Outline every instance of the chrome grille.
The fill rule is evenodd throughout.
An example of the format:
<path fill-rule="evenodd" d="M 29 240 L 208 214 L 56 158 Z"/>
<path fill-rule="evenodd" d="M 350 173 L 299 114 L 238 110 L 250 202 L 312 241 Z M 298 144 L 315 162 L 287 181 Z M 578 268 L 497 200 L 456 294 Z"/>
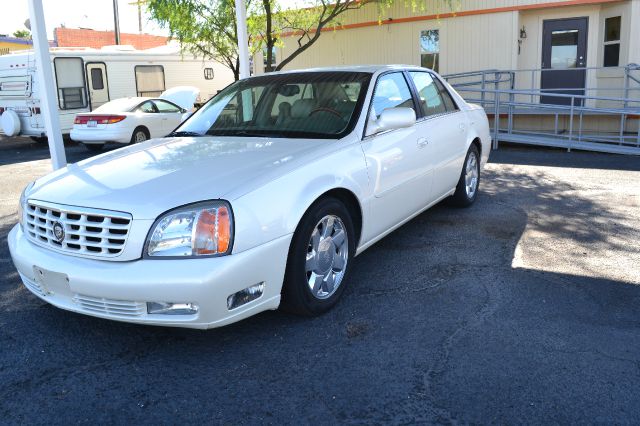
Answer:
<path fill-rule="evenodd" d="M 125 213 L 58 205 L 36 201 L 28 200 L 25 216 L 25 230 L 30 240 L 36 243 L 56 250 L 79 255 L 101 257 L 114 257 L 120 255 L 124 248 L 130 228 L 132 219 L 130 215 Z M 64 235 L 62 239 L 55 237 L 54 228 L 57 223 L 63 229 Z"/>
<path fill-rule="evenodd" d="M 130 317 L 136 317 L 146 314 L 146 304 L 141 302 L 137 302 L 98 298 L 84 295 L 76 294 L 72 300 L 84 310 L 91 312 L 104 314 L 115 315 Z"/>

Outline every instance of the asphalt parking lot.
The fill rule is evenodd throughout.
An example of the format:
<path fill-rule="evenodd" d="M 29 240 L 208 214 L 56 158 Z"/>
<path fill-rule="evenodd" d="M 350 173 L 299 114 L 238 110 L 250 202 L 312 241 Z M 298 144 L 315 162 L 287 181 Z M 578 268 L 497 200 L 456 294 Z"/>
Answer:
<path fill-rule="evenodd" d="M 202 331 L 137 326 L 97 319 L 59 310 L 39 300 L 22 287 L 9 257 L 5 236 L 16 220 L 16 204 L 23 185 L 48 171 L 47 148 L 24 141 L 0 139 L 0 418 L 2 423 L 222 423 L 226 424 L 447 423 L 640 423 L 640 158 L 512 147 L 496 151 L 482 176 L 480 197 L 472 208 L 460 210 L 441 205 L 427 211 L 358 257 L 342 301 L 327 315 L 310 319 L 272 311 L 221 329 Z M 68 145 L 69 160 L 76 161 L 90 155 L 81 147 Z"/>

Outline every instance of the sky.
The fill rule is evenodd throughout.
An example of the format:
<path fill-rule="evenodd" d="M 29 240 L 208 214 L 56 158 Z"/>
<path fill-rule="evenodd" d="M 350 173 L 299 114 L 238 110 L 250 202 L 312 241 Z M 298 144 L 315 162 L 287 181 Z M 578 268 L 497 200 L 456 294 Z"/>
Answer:
<path fill-rule="evenodd" d="M 113 11 L 113 0 L 43 0 L 48 39 L 53 40 L 53 29 L 63 24 L 69 28 L 91 28 L 97 30 L 113 30 L 114 26 Z M 29 16 L 27 0 L 0 0 L 2 12 L 0 14 L 0 34 L 12 35 L 17 29 L 25 29 L 24 22 Z M 118 0 L 120 31 L 124 33 L 138 33 L 138 20 L 137 7 L 134 0 Z M 143 14 L 142 21 L 144 33 L 160 35 L 168 35 L 168 32 L 149 20 L 149 17 L 145 15 L 143 6 Z M 11 3 L 10 7 L 5 3 Z"/>

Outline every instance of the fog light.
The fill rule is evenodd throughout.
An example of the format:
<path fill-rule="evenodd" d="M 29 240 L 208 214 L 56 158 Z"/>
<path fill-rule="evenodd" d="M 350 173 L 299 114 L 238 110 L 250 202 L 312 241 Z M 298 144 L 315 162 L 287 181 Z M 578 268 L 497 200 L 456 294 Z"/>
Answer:
<path fill-rule="evenodd" d="M 191 303 L 181 303 L 159 302 L 147 302 L 147 310 L 148 314 L 178 315 L 192 315 L 198 313 L 198 305 Z"/>
<path fill-rule="evenodd" d="M 227 299 L 227 304 L 228 310 L 232 310 L 252 301 L 258 299 L 263 293 L 265 285 L 264 282 L 262 282 L 255 285 L 246 288 L 231 295 Z"/>

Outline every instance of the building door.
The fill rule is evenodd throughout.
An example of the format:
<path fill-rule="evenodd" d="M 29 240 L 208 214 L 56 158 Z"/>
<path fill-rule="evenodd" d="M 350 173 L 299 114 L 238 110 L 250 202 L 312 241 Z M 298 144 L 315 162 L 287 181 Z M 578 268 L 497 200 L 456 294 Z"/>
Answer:
<path fill-rule="evenodd" d="M 586 65 L 588 18 L 579 18 L 552 20 L 544 20 L 543 25 L 542 64 L 541 88 L 545 91 L 552 93 L 579 95 L 584 95 L 586 71 L 583 69 Z M 541 103 L 571 105 L 571 98 L 548 96 L 541 96 Z M 582 105 L 582 99 L 575 99 L 575 105 Z"/>
<path fill-rule="evenodd" d="M 109 101 L 109 97 L 106 67 L 105 63 L 87 63 L 86 66 L 87 77 L 89 89 L 91 111 Z"/>

